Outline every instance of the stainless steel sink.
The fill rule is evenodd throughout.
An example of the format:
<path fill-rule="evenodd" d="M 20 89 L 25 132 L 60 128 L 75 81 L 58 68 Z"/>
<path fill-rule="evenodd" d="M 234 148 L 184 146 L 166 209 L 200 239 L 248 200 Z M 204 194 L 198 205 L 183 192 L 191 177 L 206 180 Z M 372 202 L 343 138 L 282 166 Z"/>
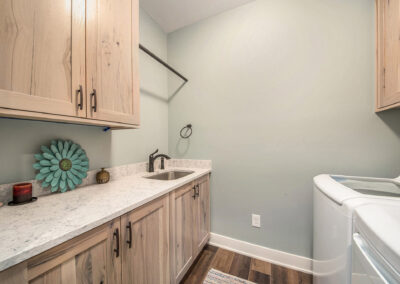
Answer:
<path fill-rule="evenodd" d="M 184 177 L 193 173 L 195 172 L 193 171 L 167 171 L 169 172 L 165 172 L 149 176 L 145 177 L 145 178 L 149 179 L 164 180 L 175 180 Z"/>

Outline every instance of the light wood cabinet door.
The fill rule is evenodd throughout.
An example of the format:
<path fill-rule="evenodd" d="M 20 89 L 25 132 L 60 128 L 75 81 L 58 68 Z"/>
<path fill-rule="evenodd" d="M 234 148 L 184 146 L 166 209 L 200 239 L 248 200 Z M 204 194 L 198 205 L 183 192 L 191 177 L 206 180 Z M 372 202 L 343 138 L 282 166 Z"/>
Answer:
<path fill-rule="evenodd" d="M 399 43 L 400 25 L 400 1 L 396 0 L 392 1 L 386 0 L 376 0 L 377 14 L 377 87 L 377 91 L 376 106 L 377 110 L 387 109 L 400 106 L 400 47 Z"/>
<path fill-rule="evenodd" d="M 200 252 L 209 239 L 210 233 L 210 196 L 209 179 L 208 175 L 194 182 L 195 185 L 196 197 L 193 208 L 194 210 L 194 218 L 195 228 L 194 232 L 193 237 L 194 244 L 193 244 L 195 256 Z"/>
<path fill-rule="evenodd" d="M 129 213 L 121 217 L 122 234 L 123 238 L 122 263 L 122 283 L 127 284 L 165 284 L 169 283 L 169 266 L 169 202 L 168 197 L 163 197 Z"/>
<path fill-rule="evenodd" d="M 139 12 L 138 0 L 87 0 L 87 22 L 86 26 L 87 30 L 86 36 L 87 52 L 87 71 L 88 117 L 101 120 L 134 124 L 139 124 L 139 93 L 138 70 L 138 58 Z"/>
<path fill-rule="evenodd" d="M 0 5 L 0 108 L 19 110 L 25 110 L 38 113 L 56 114 L 68 116 L 86 116 L 86 110 L 82 101 L 82 110 L 79 106 L 81 94 L 76 92 L 82 87 L 83 93 L 85 89 L 85 0 L 1 0 Z M 82 94 L 82 98 L 84 101 L 86 95 Z"/>
<path fill-rule="evenodd" d="M 114 221 L 104 225 L 50 250 L 28 260 L 28 278 L 30 284 L 78 284 L 82 283 L 105 284 L 116 284 L 121 283 L 121 255 L 117 256 L 116 251 L 120 245 L 119 241 L 120 224 L 119 218 Z"/>
<path fill-rule="evenodd" d="M 193 241 L 194 227 L 193 210 L 195 194 L 192 182 L 172 192 L 170 196 L 171 206 L 171 240 L 172 244 L 171 255 L 172 270 L 171 277 L 171 283 L 178 283 L 183 277 L 190 267 L 194 259 Z"/>

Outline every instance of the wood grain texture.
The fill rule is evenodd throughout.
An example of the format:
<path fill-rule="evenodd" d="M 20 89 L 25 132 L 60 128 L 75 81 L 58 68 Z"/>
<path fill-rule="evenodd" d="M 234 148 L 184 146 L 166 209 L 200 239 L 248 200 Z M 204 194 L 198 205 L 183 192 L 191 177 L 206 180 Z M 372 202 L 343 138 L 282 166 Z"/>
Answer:
<path fill-rule="evenodd" d="M 68 116 L 48 114 L 44 113 L 28 111 L 16 110 L 12 109 L 0 108 L 0 117 L 9 117 L 26 119 L 30 119 L 42 121 L 50 121 L 68 123 L 74 124 L 89 125 L 101 126 L 105 127 L 109 127 L 112 129 L 135 129 L 139 126 L 129 124 L 112 122 L 99 120 L 82 118 L 73 116 Z"/>
<path fill-rule="evenodd" d="M 25 262 L 18 264 L 6 270 L 0 272 L 0 283 L 9 284 L 23 284 L 28 283 L 27 268 L 27 264 L 28 263 Z"/>
<path fill-rule="evenodd" d="M 28 275 L 29 283 L 54 283 L 69 284 L 92 283 L 121 283 L 121 258 L 116 258 L 114 252 L 116 245 L 116 241 L 113 237 L 113 233 L 116 228 L 120 229 L 120 219 L 118 218 L 112 221 L 45 252 L 28 260 Z"/>
<path fill-rule="evenodd" d="M 309 274 L 304 273 L 273 264 L 272 263 L 271 270 L 271 284 L 288 284 L 286 283 L 295 284 L 307 284 L 312 283 L 312 276 Z"/>
<path fill-rule="evenodd" d="M 230 268 L 229 273 L 230 274 L 243 279 L 248 279 L 249 276 L 250 266 L 252 259 L 249 257 L 242 255 L 239 254 L 235 254 Z"/>
<path fill-rule="evenodd" d="M 194 243 L 193 247 L 195 251 L 194 254 L 197 255 L 208 241 L 210 236 L 210 196 L 209 179 L 209 175 L 208 175 L 198 180 L 194 181 L 195 186 L 198 186 L 198 195 L 194 201 L 194 218 L 195 226 L 194 239 L 193 237 Z"/>
<path fill-rule="evenodd" d="M 400 46 L 399 44 L 400 40 L 399 36 L 400 32 L 400 1 L 376 0 L 376 21 L 377 31 L 376 36 L 377 40 L 376 53 L 376 78 L 377 82 L 376 97 L 376 111 L 399 107 L 400 103 Z"/>
<path fill-rule="evenodd" d="M 0 66 L 0 107 L 12 109 L 73 116 L 78 115 L 75 91 L 85 81 L 83 76 L 72 81 L 73 73 L 85 64 L 84 58 L 79 58 L 79 52 L 75 49 L 73 54 L 73 46 L 86 45 L 83 38 L 72 41 L 72 30 L 77 29 L 84 33 L 84 21 L 77 25 L 75 18 L 80 16 L 72 13 L 72 5 L 76 5 L 85 0 L 65 0 L 61 1 L 43 0 L 39 1 L 21 0 L 7 0 L 1 1 L 0 12 Z"/>
<path fill-rule="evenodd" d="M 217 251 L 215 256 L 211 264 L 212 267 L 220 271 L 225 273 L 229 273 L 231 265 L 233 261 L 235 254 L 234 252 L 225 249 L 219 248 Z"/>
<path fill-rule="evenodd" d="M 96 89 L 97 97 L 97 110 L 93 111 L 94 99 L 88 97 L 87 113 L 91 118 L 110 121 L 134 124 L 138 122 L 137 117 L 138 94 L 137 89 L 137 67 L 138 51 L 137 47 L 132 45 L 137 43 L 138 29 L 138 0 L 123 0 L 119 1 L 107 0 L 87 0 L 87 20 L 86 24 L 87 28 L 86 42 L 87 48 L 86 63 L 87 71 L 87 93 L 89 94 Z"/>
<path fill-rule="evenodd" d="M 194 193 L 192 184 L 191 183 L 174 191 L 171 195 L 171 230 L 172 256 L 171 263 L 173 263 L 172 272 L 172 283 L 179 282 L 190 267 L 194 259 L 193 240 L 194 229 L 193 210 L 194 199 L 193 198 Z"/>
<path fill-rule="evenodd" d="M 248 280 L 249 280 L 258 284 L 270 284 L 271 279 L 269 278 L 272 276 L 265 274 L 264 274 L 260 272 L 252 270 L 251 269 L 249 273 Z M 289 282 L 286 284 L 290 284 Z"/>
<path fill-rule="evenodd" d="M 136 284 L 169 283 L 170 278 L 169 271 L 169 201 L 168 197 L 164 197 L 133 211 L 121 217 L 122 229 L 122 283 L 131 284 Z M 131 221 L 132 233 L 132 245 L 130 248 L 127 242 L 131 238 L 127 226 Z"/>
<path fill-rule="evenodd" d="M 270 275 L 271 273 L 271 264 L 267 262 L 262 261 L 257 259 L 252 258 L 251 260 L 251 264 L 250 269 L 255 271 L 260 272 L 264 274 Z"/>
<path fill-rule="evenodd" d="M 211 262 L 213 261 L 215 254 L 218 249 L 217 247 L 206 245 L 204 249 L 196 260 L 191 267 L 182 280 L 181 283 L 187 284 L 192 283 L 203 283 L 204 279 L 206 276 L 211 266 Z"/>
<path fill-rule="evenodd" d="M 249 280 L 258 284 L 280 283 L 289 284 L 312 284 L 312 276 L 304 273 L 258 260 L 223 249 L 211 246 L 212 245 L 206 245 L 201 253 L 181 282 L 185 284 L 202 283 L 209 270 L 213 268 L 240 278 Z M 262 271 L 268 272 L 264 274 Z"/>

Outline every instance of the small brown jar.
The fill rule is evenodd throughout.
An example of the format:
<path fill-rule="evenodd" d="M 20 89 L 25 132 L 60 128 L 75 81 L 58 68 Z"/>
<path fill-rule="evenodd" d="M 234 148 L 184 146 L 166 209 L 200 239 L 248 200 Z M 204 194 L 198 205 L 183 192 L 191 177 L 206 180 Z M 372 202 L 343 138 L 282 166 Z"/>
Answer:
<path fill-rule="evenodd" d="M 99 184 L 103 184 L 109 182 L 110 178 L 110 173 L 107 171 L 103 169 L 105 168 L 101 168 L 101 172 L 100 170 L 96 175 L 96 182 Z"/>
<path fill-rule="evenodd" d="M 19 184 L 15 184 L 13 187 L 13 201 L 15 204 L 20 203 L 27 202 L 32 200 L 32 183 L 21 183 Z"/>

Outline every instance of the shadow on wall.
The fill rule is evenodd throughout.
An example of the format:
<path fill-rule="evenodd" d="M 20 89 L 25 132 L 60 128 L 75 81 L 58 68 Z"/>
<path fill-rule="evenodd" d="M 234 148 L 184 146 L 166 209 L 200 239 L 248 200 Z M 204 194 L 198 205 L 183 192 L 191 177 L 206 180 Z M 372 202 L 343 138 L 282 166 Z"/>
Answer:
<path fill-rule="evenodd" d="M 109 166 L 111 154 L 111 131 L 104 132 L 102 127 L 88 126 L 59 123 L 0 118 L 0 130 L 2 134 L 0 141 L 0 155 L 1 159 L 0 168 L 0 184 L 17 182 L 27 180 L 34 179 L 36 173 L 32 166 L 35 160 L 33 155 L 40 151 L 40 146 L 50 144 L 51 139 L 67 139 L 79 144 L 85 150 L 90 161 L 90 169 L 94 169 Z"/>
<path fill-rule="evenodd" d="M 400 136 L 400 110 L 398 109 L 391 109 L 393 110 L 389 110 L 382 112 L 377 113 L 377 115 L 399 138 Z"/>
<path fill-rule="evenodd" d="M 175 155 L 176 153 L 177 158 L 181 158 L 185 156 L 187 153 L 190 147 L 190 138 L 185 139 L 181 138 L 179 138 L 176 144 L 175 151 Z"/>
<path fill-rule="evenodd" d="M 159 95 L 151 91 L 141 88 L 140 89 L 140 93 L 142 94 L 150 97 L 161 101 L 164 102 L 168 102 L 168 99 L 163 95 Z"/>

